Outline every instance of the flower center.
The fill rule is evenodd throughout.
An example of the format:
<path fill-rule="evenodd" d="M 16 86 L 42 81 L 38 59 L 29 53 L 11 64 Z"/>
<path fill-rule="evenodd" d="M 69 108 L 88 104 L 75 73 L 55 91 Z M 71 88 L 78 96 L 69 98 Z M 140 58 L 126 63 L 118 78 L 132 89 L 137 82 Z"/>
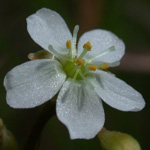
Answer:
<path fill-rule="evenodd" d="M 72 59 L 72 61 L 66 61 L 66 63 L 62 66 L 64 66 L 64 70 L 66 73 L 68 77 L 73 78 L 77 80 L 80 80 L 86 77 L 87 76 L 89 71 L 96 71 L 98 69 L 103 69 L 101 70 L 107 69 L 109 68 L 109 64 L 105 62 L 104 62 L 99 65 L 89 65 L 88 63 L 92 61 L 93 59 L 94 61 L 94 58 L 84 61 L 83 58 L 90 50 L 91 52 L 91 49 L 92 47 L 90 42 L 89 41 L 83 45 L 83 50 L 81 54 L 77 57 L 76 55 L 75 58 Z M 68 55 L 68 56 L 71 55 L 71 42 L 69 39 L 66 43 L 66 48 L 69 50 Z M 75 45 L 74 47 L 76 47 Z M 97 59 L 97 56 L 96 57 Z"/>
<path fill-rule="evenodd" d="M 87 62 L 82 59 L 86 54 L 89 50 L 90 52 L 92 47 L 90 42 L 89 41 L 83 45 L 83 50 L 81 54 L 77 58 L 77 54 L 76 53 L 75 57 L 70 56 L 72 51 L 75 51 L 75 53 L 77 52 L 76 47 L 76 45 L 72 46 L 72 44 L 77 44 L 75 43 L 71 43 L 71 42 L 69 39 L 66 43 L 66 47 L 69 51 L 67 56 L 72 58 L 71 61 L 66 61 L 66 63 L 62 66 L 64 66 L 64 70 L 66 73 L 68 77 L 73 78 L 79 80 L 80 80 L 86 76 L 88 71 L 90 70 L 94 71 L 98 68 L 97 66 L 93 67 L 91 65 L 88 67 L 89 66 L 84 63 Z M 74 50 L 70 48 L 75 48 L 75 50 Z M 76 39 L 76 38 L 77 37 L 73 38 Z"/>
<path fill-rule="evenodd" d="M 92 50 L 92 46 L 90 42 L 91 41 L 87 41 L 83 46 L 83 50 L 79 56 L 78 57 L 78 52 L 76 46 L 77 39 L 77 35 L 79 28 L 78 24 L 77 27 L 76 25 L 73 32 L 73 36 L 72 40 L 67 40 L 66 43 L 66 48 L 68 51 L 67 55 L 60 54 L 59 52 L 55 51 L 51 45 L 50 44 L 49 48 L 53 54 L 54 55 L 59 59 L 62 65 L 64 70 L 68 77 L 72 78 L 75 80 L 79 80 L 86 79 L 84 78 L 88 75 L 89 71 L 95 71 L 98 69 L 104 70 L 109 68 L 110 64 L 106 62 L 102 62 L 98 64 L 93 64 L 94 60 L 104 55 L 109 52 L 111 52 L 115 50 L 115 47 L 113 46 L 109 47 L 109 48 L 102 51 L 98 54 L 97 55 L 86 60 L 84 58 L 87 53 Z"/>

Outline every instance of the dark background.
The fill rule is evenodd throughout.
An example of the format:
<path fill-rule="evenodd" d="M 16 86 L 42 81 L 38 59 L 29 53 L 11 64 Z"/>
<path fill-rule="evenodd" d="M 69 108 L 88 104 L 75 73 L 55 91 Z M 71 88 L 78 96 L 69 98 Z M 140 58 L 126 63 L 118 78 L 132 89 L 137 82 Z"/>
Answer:
<path fill-rule="evenodd" d="M 141 112 L 122 112 L 114 109 L 104 104 L 106 119 L 105 126 L 107 129 L 121 131 L 130 134 L 136 138 L 140 143 L 142 150 L 147 150 L 150 146 L 149 140 L 150 132 L 150 110 L 149 106 L 150 94 L 150 0 L 28 0 L 24 1 L 16 0 L 0 0 L 0 116 L 9 130 L 14 134 L 20 147 L 22 147 L 33 122 L 40 112 L 43 106 L 41 106 L 31 109 L 14 109 L 9 107 L 6 103 L 5 97 L 6 93 L 3 84 L 3 78 L 8 71 L 14 67 L 28 60 L 27 56 L 29 53 L 37 51 L 41 49 L 30 37 L 26 29 L 26 18 L 42 7 L 46 7 L 56 11 L 64 18 L 71 32 L 76 24 L 80 25 L 79 35 L 82 35 L 86 31 L 97 28 L 100 28 L 112 31 L 122 39 L 126 45 L 126 53 L 121 62 L 120 66 L 113 69 L 112 72 L 132 86 L 142 94 L 146 101 L 147 105 Z M 47 123 L 42 134 L 42 138 L 40 150 L 46 150 L 50 149 L 59 150 L 92 150 L 100 150 L 99 140 L 95 138 L 91 140 L 70 140 L 68 132 L 65 126 L 63 126 L 55 117 Z"/>

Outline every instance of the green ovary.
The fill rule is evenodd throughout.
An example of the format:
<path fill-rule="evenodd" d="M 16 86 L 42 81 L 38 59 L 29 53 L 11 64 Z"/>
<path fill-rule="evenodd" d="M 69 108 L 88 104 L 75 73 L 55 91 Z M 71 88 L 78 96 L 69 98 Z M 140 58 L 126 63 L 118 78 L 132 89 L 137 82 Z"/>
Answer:
<path fill-rule="evenodd" d="M 76 62 L 77 61 L 69 62 L 71 61 L 67 61 L 63 66 L 63 69 L 67 75 L 67 77 L 72 78 L 74 78 L 75 76 L 76 80 L 82 80 L 82 78 L 80 74 L 81 72 L 83 75 L 85 71 L 85 67 L 82 65 L 83 66 L 78 66 Z M 77 72 L 79 71 L 80 73 Z"/>

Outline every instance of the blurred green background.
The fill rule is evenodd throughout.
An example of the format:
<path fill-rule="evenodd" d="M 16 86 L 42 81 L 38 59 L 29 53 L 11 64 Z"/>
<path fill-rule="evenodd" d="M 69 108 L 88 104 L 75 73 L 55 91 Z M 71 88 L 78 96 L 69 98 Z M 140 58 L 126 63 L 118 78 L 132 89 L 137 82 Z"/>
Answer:
<path fill-rule="evenodd" d="M 28 134 L 30 128 L 40 112 L 43 106 L 31 109 L 14 109 L 9 107 L 6 103 L 5 97 L 6 93 L 3 84 L 3 78 L 8 71 L 14 67 L 28 60 L 27 56 L 30 52 L 34 52 L 41 49 L 30 37 L 26 29 L 26 18 L 42 7 L 46 7 L 56 11 L 64 18 L 71 32 L 76 24 L 80 25 L 79 35 L 82 35 L 86 31 L 97 28 L 101 28 L 112 31 L 122 39 L 126 45 L 126 54 L 123 58 L 120 66 L 112 70 L 118 77 L 124 80 L 142 94 L 146 101 L 147 105 L 141 112 L 123 112 L 113 109 L 105 104 L 104 105 L 106 117 L 105 127 L 111 130 L 115 130 L 127 133 L 133 135 L 140 143 L 143 150 L 148 150 L 150 146 L 149 138 L 150 134 L 150 110 L 149 105 L 150 95 L 150 0 L 28 0 L 24 1 L 16 0 L 1 0 L 0 7 L 0 118 L 2 118 L 7 127 L 15 136 L 21 149 Z M 47 123 L 42 134 L 40 150 L 46 150 L 50 149 L 59 150 L 100 150 L 99 142 L 97 138 L 90 140 L 70 140 L 66 127 L 59 122 L 55 116 L 54 118 Z"/>

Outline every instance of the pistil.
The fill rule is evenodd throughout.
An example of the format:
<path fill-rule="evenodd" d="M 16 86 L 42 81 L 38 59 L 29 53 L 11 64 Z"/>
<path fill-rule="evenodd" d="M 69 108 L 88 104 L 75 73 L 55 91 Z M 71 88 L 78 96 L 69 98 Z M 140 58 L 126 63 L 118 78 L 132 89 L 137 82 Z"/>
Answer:
<path fill-rule="evenodd" d="M 71 48 L 72 54 L 72 59 L 74 59 L 76 55 L 76 46 L 77 38 L 77 34 L 79 30 L 79 26 L 77 25 L 76 25 L 73 32 L 73 36 Z"/>

